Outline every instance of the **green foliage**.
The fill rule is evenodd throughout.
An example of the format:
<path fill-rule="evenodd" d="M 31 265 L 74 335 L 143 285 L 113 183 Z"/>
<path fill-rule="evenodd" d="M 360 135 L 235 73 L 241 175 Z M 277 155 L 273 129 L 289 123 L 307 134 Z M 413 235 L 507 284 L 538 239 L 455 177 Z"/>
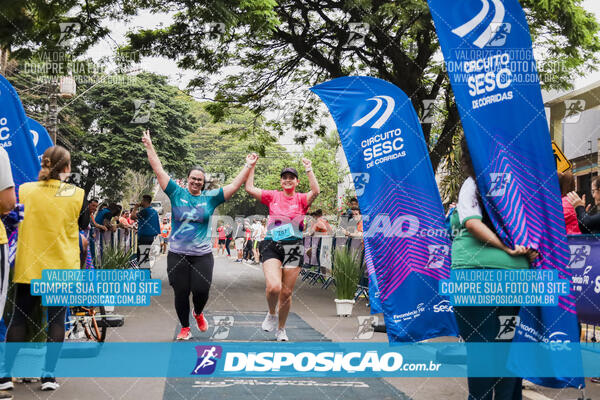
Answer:
<path fill-rule="evenodd" d="M 133 254 L 133 247 L 127 250 L 121 246 L 108 246 L 104 248 L 100 262 L 96 264 L 98 269 L 124 269 L 129 268 L 129 263 Z"/>
<path fill-rule="evenodd" d="M 137 5 L 155 10 L 177 9 L 172 26 L 150 31 L 131 32 L 129 49 L 139 50 L 146 55 L 161 55 L 178 60 L 180 67 L 197 70 L 199 76 L 191 81 L 191 85 L 207 93 L 215 93 L 216 104 L 212 110 L 217 118 L 225 118 L 229 110 L 239 103 L 259 115 L 277 110 L 285 117 L 269 122 L 270 129 L 281 135 L 291 130 L 300 132 L 295 139 L 303 144 L 309 135 L 325 135 L 325 128 L 320 126 L 319 99 L 309 94 L 306 88 L 332 78 L 348 75 L 370 75 L 389 81 L 408 93 L 419 115 L 424 113 L 423 99 L 436 99 L 438 123 L 422 125 L 425 139 L 430 146 L 430 156 L 435 170 L 452 145 L 452 138 L 460 129 L 460 120 L 445 70 L 439 56 L 439 46 L 426 0 L 403 0 L 392 2 L 367 0 L 317 1 L 271 0 L 213 0 L 198 2 L 183 0 L 158 0 L 149 4 L 146 0 L 137 0 Z M 567 87 L 574 77 L 595 68 L 600 47 L 599 26 L 593 15 L 584 11 L 579 0 L 522 0 L 531 28 L 534 45 L 544 57 L 538 62 L 545 88 Z M 366 23 L 364 43 L 349 42 L 351 31 L 349 23 Z M 204 25 L 210 22 L 223 22 L 223 34 L 210 36 Z"/>
<path fill-rule="evenodd" d="M 140 141 L 143 129 L 150 129 L 154 144 L 166 170 L 175 175 L 181 175 L 193 164 L 189 136 L 197 125 L 192 113 L 193 99 L 175 87 L 167 84 L 166 78 L 155 74 L 142 73 L 135 76 L 115 75 L 90 76 L 92 83 L 84 83 L 77 88 L 79 94 L 75 100 L 60 100 L 58 143 L 70 149 L 72 160 L 72 171 L 81 174 L 80 186 L 88 192 L 97 184 L 100 188 L 100 195 L 117 201 L 122 198 L 123 191 L 129 184 L 125 174 L 127 170 L 134 170 L 146 175 L 151 172 L 144 147 Z M 43 86 L 35 85 L 37 75 L 17 70 L 15 74 L 9 77 L 19 93 L 28 115 L 44 124 L 47 115 L 46 104 L 48 97 Z M 150 110 L 149 121 L 144 124 L 134 123 L 136 100 L 154 101 L 154 109 Z"/>
<path fill-rule="evenodd" d="M 335 160 L 335 154 L 339 146 L 339 140 L 335 132 L 315 145 L 312 149 L 290 153 L 270 135 L 258 132 L 264 130 L 261 126 L 263 120 L 255 117 L 253 113 L 242 107 L 228 109 L 227 119 L 215 122 L 209 111 L 213 111 L 216 103 L 196 103 L 193 107 L 193 113 L 198 122 L 198 127 L 190 139 L 197 162 L 203 167 L 208 174 L 223 174 L 225 178 L 221 185 L 230 182 L 240 171 L 244 165 L 246 155 L 254 151 L 262 154 L 256 166 L 255 186 L 264 189 L 280 189 L 280 173 L 283 168 L 291 166 L 299 171 L 300 179 L 299 192 L 309 192 L 309 185 L 301 161 L 302 157 L 310 158 L 313 163 L 313 169 L 320 185 L 321 193 L 313 204 L 312 209 L 322 208 L 325 214 L 335 212 L 337 190 L 337 186 L 344 174 Z M 219 207 L 217 212 L 224 215 L 265 215 L 267 208 L 249 196 L 242 187 L 230 200 Z M 268 141 L 259 142 L 267 137 Z"/>
<path fill-rule="evenodd" d="M 149 194 L 153 195 L 155 176 L 153 172 L 141 172 L 129 169 L 124 173 L 124 180 L 127 184 L 123 191 L 122 201 L 124 208 L 128 208 L 128 204 L 140 202 L 141 197 L 145 194 Z"/>
<path fill-rule="evenodd" d="M 450 151 L 444 158 L 442 166 L 442 178 L 439 187 L 441 194 L 443 204 L 449 204 L 458 200 L 458 195 L 463 182 L 466 178 L 461 161 L 462 154 L 461 147 L 461 134 L 457 134 L 453 139 L 453 145 Z"/>
<path fill-rule="evenodd" d="M 353 299 L 361 276 L 361 267 L 360 263 L 361 259 L 359 251 L 354 251 L 344 246 L 336 248 L 334 255 L 334 265 L 332 270 L 332 274 L 335 280 L 336 296 L 337 299 Z"/>
<path fill-rule="evenodd" d="M 35 54 L 39 55 L 50 52 L 58 52 L 72 56 L 80 55 L 103 38 L 109 36 L 110 30 L 103 22 L 108 19 L 122 18 L 135 12 L 135 8 L 129 7 L 126 0 L 123 7 L 116 6 L 114 0 L 73 0 L 51 1 L 18 0 L 2 1 L 2 18 L 3 22 L 0 26 L 0 49 L 9 49 L 13 58 L 21 60 L 29 59 Z M 78 23 L 73 33 L 73 39 L 68 46 L 61 45 L 61 23 Z"/>

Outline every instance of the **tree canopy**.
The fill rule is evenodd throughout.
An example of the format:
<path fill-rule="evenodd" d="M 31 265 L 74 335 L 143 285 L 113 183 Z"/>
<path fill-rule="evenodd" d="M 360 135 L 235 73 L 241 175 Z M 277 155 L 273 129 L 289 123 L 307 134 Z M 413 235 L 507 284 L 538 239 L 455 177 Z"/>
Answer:
<path fill-rule="evenodd" d="M 272 128 L 280 134 L 291 128 L 298 133 L 297 140 L 302 143 L 310 134 L 325 135 L 325 127 L 319 125 L 318 100 L 306 91 L 310 86 L 332 78 L 348 75 L 371 75 L 391 82 L 408 94 L 420 116 L 424 111 L 424 100 L 437 100 L 439 124 L 423 124 L 425 139 L 429 144 L 432 163 L 435 170 L 452 145 L 452 138 L 460 129 L 460 119 L 439 52 L 439 45 L 426 0 L 402 0 L 391 2 L 375 0 L 252 0 L 212 0 L 197 2 L 182 0 L 156 0 L 150 3 L 140 0 L 132 2 L 155 11 L 168 9 L 177 10 L 172 25 L 156 29 L 131 32 L 129 49 L 135 49 L 146 55 L 160 55 L 178 60 L 179 67 L 196 70 L 198 74 L 190 85 L 215 94 L 217 104 L 213 108 L 214 115 L 224 117 L 232 104 L 243 104 L 259 115 L 280 107 L 287 116 L 285 121 L 274 121 Z M 545 56 L 537 61 L 544 88 L 567 88 L 573 77 L 595 67 L 600 46 L 599 27 L 593 15 L 582 8 L 580 0 L 523 0 L 535 46 Z"/>
<path fill-rule="evenodd" d="M 330 139 L 322 140 L 310 149 L 297 146 L 298 150 L 289 152 L 270 135 L 271 142 L 256 142 L 264 137 L 263 133 L 251 133 L 261 129 L 262 119 L 256 120 L 254 114 L 244 107 L 232 107 L 223 121 L 215 122 L 209 111 L 215 103 L 194 103 L 193 113 L 198 122 L 198 126 L 190 140 L 196 160 L 210 176 L 219 180 L 218 185 L 229 183 L 239 172 L 244 165 L 246 156 L 249 152 L 263 150 L 257 165 L 255 180 L 255 186 L 266 190 L 275 189 L 280 190 L 280 173 L 283 168 L 291 166 L 299 170 L 300 182 L 297 190 L 301 192 L 309 192 L 309 186 L 301 165 L 301 157 L 308 157 L 313 163 L 313 167 L 321 188 L 321 194 L 313 204 L 312 209 L 322 208 L 325 213 L 334 213 L 337 199 L 337 186 L 344 174 L 340 169 L 335 157 L 338 141 Z M 242 188 L 230 200 L 218 208 L 220 213 L 232 216 L 241 215 L 266 215 L 267 208 L 252 198 Z"/>
<path fill-rule="evenodd" d="M 196 121 L 191 111 L 194 100 L 174 86 L 168 85 L 166 77 L 147 73 L 133 76 L 118 75 L 94 77 L 93 83 L 84 83 L 78 88 L 81 93 L 75 100 L 61 100 L 60 106 L 58 143 L 68 148 L 71 152 L 73 172 L 80 174 L 81 179 L 79 183 L 88 193 L 97 184 L 101 190 L 98 194 L 116 200 L 120 199 L 127 182 L 126 170 L 151 172 L 141 140 L 143 129 L 150 129 L 156 147 L 166 170 L 173 174 L 183 174 L 193 163 L 189 135 L 196 129 Z M 9 78 L 19 92 L 27 114 L 43 123 L 47 112 L 46 108 L 47 96 L 43 88 L 31 85 L 35 80 L 35 75 L 17 72 Z"/>

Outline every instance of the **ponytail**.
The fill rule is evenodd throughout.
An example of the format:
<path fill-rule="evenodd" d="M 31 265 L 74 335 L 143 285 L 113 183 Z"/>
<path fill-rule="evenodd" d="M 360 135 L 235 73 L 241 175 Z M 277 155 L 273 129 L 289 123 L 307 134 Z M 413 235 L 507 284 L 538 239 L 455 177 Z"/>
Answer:
<path fill-rule="evenodd" d="M 54 146 L 47 149 L 43 154 L 41 164 L 41 169 L 38 176 L 38 181 L 43 181 L 51 179 L 60 179 L 60 174 L 66 167 L 70 165 L 70 154 L 68 150 L 61 146 Z"/>

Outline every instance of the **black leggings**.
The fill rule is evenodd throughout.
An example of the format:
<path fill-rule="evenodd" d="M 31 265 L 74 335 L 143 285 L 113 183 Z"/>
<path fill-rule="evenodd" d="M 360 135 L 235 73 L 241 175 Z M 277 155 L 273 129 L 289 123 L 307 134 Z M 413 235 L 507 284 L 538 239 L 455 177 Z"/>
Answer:
<path fill-rule="evenodd" d="M 515 331 L 517 322 L 516 317 L 519 312 L 519 307 L 471 306 L 455 306 L 454 312 L 461 337 L 467 342 L 510 342 Z M 513 377 L 468 377 L 469 400 L 522 400 L 522 379 Z M 475 355 L 467 352 L 467 369 L 474 360 L 480 359 L 482 355 Z M 506 364 L 506 356 L 501 359 L 490 359 L 490 363 Z"/>
<path fill-rule="evenodd" d="M 230 249 L 230 244 L 232 240 L 232 237 L 227 237 L 226 239 L 225 248 L 227 252 L 228 256 L 231 256 Z"/>
<path fill-rule="evenodd" d="M 36 305 L 41 303 L 41 296 L 32 296 L 30 293 L 30 285 L 17 283 L 15 286 L 15 298 L 14 307 L 11 319 L 9 323 L 6 338 L 6 342 L 25 342 L 27 337 L 27 321 L 31 320 L 31 316 Z M 47 342 L 63 343 L 65 336 L 65 319 L 66 307 L 60 307 L 47 307 L 48 319 L 48 323 Z M 56 366 L 62 345 L 54 345 L 47 348 L 45 363 L 45 372 L 52 373 Z M 10 348 L 6 353 L 6 372 L 10 373 L 14 362 L 15 352 Z M 42 330 L 40 326 L 37 330 Z"/>
<path fill-rule="evenodd" d="M 190 310 L 189 295 L 192 294 L 192 300 L 194 307 L 194 313 L 201 314 L 208 300 L 210 287 L 212 280 L 214 261 L 212 253 L 200 256 L 190 256 L 169 252 L 167 259 L 167 271 L 169 283 L 173 288 L 175 296 L 175 308 L 182 327 L 189 327 L 189 318 Z"/>

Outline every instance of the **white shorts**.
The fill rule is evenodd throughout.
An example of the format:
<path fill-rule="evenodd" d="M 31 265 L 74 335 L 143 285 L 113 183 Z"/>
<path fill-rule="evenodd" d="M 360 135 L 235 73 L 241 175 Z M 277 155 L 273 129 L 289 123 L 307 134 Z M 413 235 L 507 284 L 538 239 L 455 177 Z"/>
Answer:
<path fill-rule="evenodd" d="M 238 251 L 242 251 L 244 246 L 244 238 L 236 238 L 235 241 L 235 249 Z"/>

